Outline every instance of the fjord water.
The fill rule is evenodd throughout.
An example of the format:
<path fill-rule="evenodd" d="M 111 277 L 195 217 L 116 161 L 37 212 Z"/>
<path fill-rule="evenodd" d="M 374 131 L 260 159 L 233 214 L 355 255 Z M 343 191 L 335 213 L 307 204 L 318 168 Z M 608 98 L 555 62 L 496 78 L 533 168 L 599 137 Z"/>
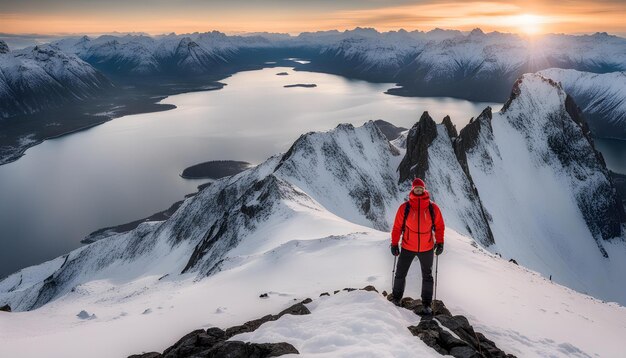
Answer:
<path fill-rule="evenodd" d="M 162 100 L 178 107 L 169 111 L 126 116 L 84 131 L 47 141 L 26 151 L 26 155 L 17 161 L 0 167 L 0 277 L 27 266 L 48 260 L 80 246 L 80 240 L 94 230 L 135 220 L 165 209 L 196 189 L 204 180 L 185 180 L 178 175 L 188 166 L 210 160 L 240 160 L 258 164 L 272 155 L 285 151 L 303 133 L 330 129 L 341 123 L 360 125 L 369 120 L 381 119 L 408 128 L 416 122 L 425 109 L 438 121 L 449 114 L 459 129 L 489 105 L 498 111 L 502 104 L 476 103 L 448 98 L 415 98 L 391 96 L 382 93 L 394 84 L 375 84 L 328 74 L 294 71 L 290 68 L 280 67 L 238 73 L 224 80 L 227 85 L 221 90 L 180 94 Z M 290 84 L 317 84 L 316 88 L 282 87 Z M 289 72 L 288 76 L 276 76 L 277 72 Z"/>

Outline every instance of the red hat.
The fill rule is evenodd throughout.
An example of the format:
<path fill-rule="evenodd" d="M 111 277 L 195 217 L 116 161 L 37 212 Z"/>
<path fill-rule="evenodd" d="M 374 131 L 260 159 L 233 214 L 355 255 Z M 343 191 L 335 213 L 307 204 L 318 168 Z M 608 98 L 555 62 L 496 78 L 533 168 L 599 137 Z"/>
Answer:
<path fill-rule="evenodd" d="M 412 189 L 414 189 L 416 187 L 421 187 L 425 188 L 425 184 L 423 180 L 419 178 L 417 178 L 413 180 L 412 185 Z"/>

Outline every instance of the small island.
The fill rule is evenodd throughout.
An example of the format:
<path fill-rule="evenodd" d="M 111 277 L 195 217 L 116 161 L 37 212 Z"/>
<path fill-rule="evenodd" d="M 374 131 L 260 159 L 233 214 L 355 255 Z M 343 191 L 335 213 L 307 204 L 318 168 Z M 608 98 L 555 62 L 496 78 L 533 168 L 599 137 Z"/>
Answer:
<path fill-rule="evenodd" d="M 292 84 L 290 85 L 284 85 L 285 88 L 301 87 L 306 88 L 313 88 L 318 86 L 315 84 Z"/>
<path fill-rule="evenodd" d="M 250 163 L 242 161 L 222 160 L 224 161 L 210 161 L 194 165 L 185 169 L 180 176 L 187 179 L 216 179 L 237 174 L 250 167 Z"/>
<path fill-rule="evenodd" d="M 276 73 L 276 75 L 281 76 L 285 76 L 290 74 L 286 72 L 278 72 L 280 73 Z"/>

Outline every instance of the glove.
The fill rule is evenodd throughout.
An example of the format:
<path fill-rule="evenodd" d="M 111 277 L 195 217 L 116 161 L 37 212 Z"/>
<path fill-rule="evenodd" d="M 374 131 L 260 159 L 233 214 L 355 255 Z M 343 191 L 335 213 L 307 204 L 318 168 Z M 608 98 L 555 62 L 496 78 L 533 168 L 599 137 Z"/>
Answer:
<path fill-rule="evenodd" d="M 444 246 L 444 244 L 442 243 L 439 243 L 435 244 L 435 255 L 439 255 L 443 252 Z"/>
<path fill-rule="evenodd" d="M 390 246 L 391 250 L 391 254 L 394 256 L 398 256 L 400 252 L 398 245 L 392 245 Z"/>

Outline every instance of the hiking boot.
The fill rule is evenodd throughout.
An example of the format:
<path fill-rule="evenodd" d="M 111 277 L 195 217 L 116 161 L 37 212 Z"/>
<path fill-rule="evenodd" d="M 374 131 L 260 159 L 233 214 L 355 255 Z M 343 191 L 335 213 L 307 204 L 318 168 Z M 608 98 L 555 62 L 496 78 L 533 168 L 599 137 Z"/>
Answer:
<path fill-rule="evenodd" d="M 430 304 L 425 304 L 427 305 L 423 305 L 422 308 L 417 314 L 421 316 L 431 316 L 433 312 Z"/>
<path fill-rule="evenodd" d="M 391 294 L 387 296 L 387 299 L 395 305 L 399 307 L 401 307 L 402 306 L 401 301 L 401 297 L 396 298 L 393 294 Z"/>

